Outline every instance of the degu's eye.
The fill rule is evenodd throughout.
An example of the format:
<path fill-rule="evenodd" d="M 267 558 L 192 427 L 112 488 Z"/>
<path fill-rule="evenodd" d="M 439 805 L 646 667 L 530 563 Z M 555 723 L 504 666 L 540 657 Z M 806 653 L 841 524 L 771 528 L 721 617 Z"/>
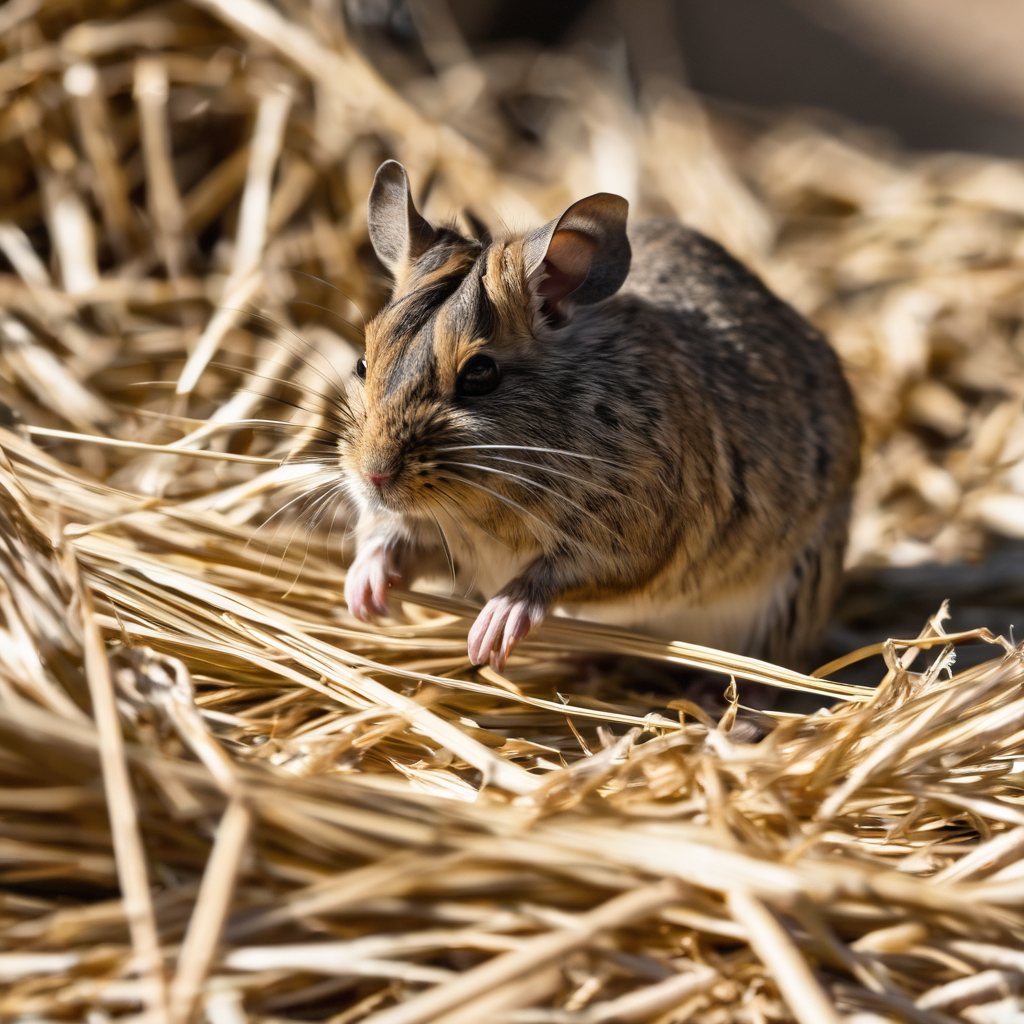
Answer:
<path fill-rule="evenodd" d="M 501 377 L 500 370 L 496 361 L 487 355 L 477 354 L 469 359 L 463 367 L 459 375 L 456 386 L 457 393 L 461 396 L 477 396 L 489 394 L 497 388 Z"/>
<path fill-rule="evenodd" d="M 363 358 L 358 359 L 355 365 L 355 370 L 356 374 L 361 380 L 365 380 L 367 372 L 367 362 L 364 356 Z"/>

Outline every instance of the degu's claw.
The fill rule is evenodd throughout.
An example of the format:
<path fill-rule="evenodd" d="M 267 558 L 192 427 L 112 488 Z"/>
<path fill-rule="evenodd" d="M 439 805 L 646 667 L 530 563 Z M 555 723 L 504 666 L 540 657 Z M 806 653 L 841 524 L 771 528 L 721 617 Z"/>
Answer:
<path fill-rule="evenodd" d="M 514 646 L 527 635 L 533 626 L 533 610 L 528 602 L 499 595 L 489 601 L 479 615 L 470 631 L 468 639 L 468 652 L 471 662 L 476 665 L 488 662 L 495 671 L 502 671 Z"/>

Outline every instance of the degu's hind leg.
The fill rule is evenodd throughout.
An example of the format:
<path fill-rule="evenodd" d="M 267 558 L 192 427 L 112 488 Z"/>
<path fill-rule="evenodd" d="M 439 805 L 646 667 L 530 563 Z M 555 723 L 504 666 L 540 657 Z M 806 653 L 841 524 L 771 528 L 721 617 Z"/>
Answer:
<path fill-rule="evenodd" d="M 841 585 L 850 506 L 845 503 L 831 511 L 797 559 L 793 566 L 788 599 L 782 603 L 767 632 L 761 657 L 774 663 L 805 671 L 811 668 Z"/>

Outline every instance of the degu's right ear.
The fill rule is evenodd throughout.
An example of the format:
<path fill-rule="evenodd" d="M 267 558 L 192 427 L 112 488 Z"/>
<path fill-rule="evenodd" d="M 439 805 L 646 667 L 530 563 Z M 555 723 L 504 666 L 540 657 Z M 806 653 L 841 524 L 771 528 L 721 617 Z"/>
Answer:
<path fill-rule="evenodd" d="M 388 160 L 378 167 L 368 201 L 368 230 L 371 243 L 378 257 L 387 269 L 397 277 L 402 268 L 425 252 L 437 240 L 438 232 L 417 211 L 413 202 L 405 169 L 398 161 Z"/>
<path fill-rule="evenodd" d="M 622 197 L 608 193 L 598 193 L 574 203 L 558 218 L 528 235 L 525 244 L 525 272 L 530 285 L 549 307 L 557 310 L 564 299 L 575 305 L 595 304 L 613 295 L 623 284 L 630 268 L 631 250 L 626 233 L 628 202 Z"/>

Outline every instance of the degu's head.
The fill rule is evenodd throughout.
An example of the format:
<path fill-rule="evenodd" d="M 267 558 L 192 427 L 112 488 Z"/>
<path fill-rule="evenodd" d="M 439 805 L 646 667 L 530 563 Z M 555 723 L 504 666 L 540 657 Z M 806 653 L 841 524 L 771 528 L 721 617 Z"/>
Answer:
<path fill-rule="evenodd" d="M 427 516 L 454 509 L 478 521 L 519 520 L 537 494 L 516 482 L 515 452 L 545 438 L 545 405 L 550 399 L 552 357 L 584 311 L 614 294 L 628 275 L 631 253 L 625 230 L 629 204 L 619 196 L 603 193 L 581 200 L 545 226 L 498 240 L 465 238 L 452 227 L 433 227 L 415 209 L 404 168 L 393 160 L 380 166 L 368 200 L 368 225 L 372 247 L 395 281 L 391 300 L 367 326 L 365 356 L 358 361 L 348 391 L 351 419 L 339 450 L 350 493 L 363 508 Z M 506 457 L 504 473 L 493 470 L 493 457 Z"/>

